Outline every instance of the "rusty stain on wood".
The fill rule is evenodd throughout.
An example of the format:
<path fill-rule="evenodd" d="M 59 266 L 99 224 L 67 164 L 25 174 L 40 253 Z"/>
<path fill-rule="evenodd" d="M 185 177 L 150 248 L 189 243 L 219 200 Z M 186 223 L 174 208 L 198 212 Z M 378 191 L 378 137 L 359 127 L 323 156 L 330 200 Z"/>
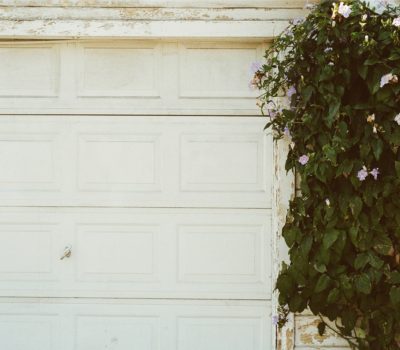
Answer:
<path fill-rule="evenodd" d="M 294 347 L 294 341 L 293 343 L 294 335 L 294 330 L 292 329 L 287 329 L 286 332 L 286 349 L 293 349 Z"/>

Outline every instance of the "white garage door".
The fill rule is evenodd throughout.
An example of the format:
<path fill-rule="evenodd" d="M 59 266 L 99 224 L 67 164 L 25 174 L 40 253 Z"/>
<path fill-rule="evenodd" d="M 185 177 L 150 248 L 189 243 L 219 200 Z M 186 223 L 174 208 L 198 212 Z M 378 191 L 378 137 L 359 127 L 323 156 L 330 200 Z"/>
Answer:
<path fill-rule="evenodd" d="M 272 140 L 263 130 L 265 119 L 248 116 L 224 116 L 237 107 L 236 114 L 252 114 L 252 94 L 247 91 L 248 67 L 260 50 L 259 44 L 193 43 L 97 43 L 0 45 L 0 108 L 7 114 L 0 118 L 0 350 L 264 350 L 272 348 L 271 325 L 271 222 Z M 10 115 L 12 108 L 25 115 Z M 164 116 L 180 110 L 180 116 Z"/>

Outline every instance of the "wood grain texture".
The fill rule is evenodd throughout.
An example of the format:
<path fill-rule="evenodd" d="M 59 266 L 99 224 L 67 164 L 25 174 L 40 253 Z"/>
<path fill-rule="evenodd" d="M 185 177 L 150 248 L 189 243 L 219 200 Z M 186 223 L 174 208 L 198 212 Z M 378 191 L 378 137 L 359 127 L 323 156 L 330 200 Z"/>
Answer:
<path fill-rule="evenodd" d="M 51 6 L 68 7 L 148 7 L 157 7 L 170 8 L 175 7 L 202 8 L 232 8 L 236 7 L 245 8 L 302 8 L 306 4 L 316 2 L 316 0 L 236 0 L 200 0 L 196 1 L 184 0 L 171 0 L 167 1 L 163 0 L 16 0 L 0 0 L 0 6 L 30 6 L 47 7 Z"/>

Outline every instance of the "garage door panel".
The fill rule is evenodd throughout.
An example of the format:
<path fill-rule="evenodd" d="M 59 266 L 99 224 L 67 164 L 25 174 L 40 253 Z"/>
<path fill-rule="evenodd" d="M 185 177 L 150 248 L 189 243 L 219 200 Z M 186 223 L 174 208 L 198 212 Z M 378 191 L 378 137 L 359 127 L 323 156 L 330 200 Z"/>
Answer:
<path fill-rule="evenodd" d="M 36 222 L 23 224 L 17 223 L 0 223 L 0 276 L 1 284 L 10 286 L 15 283 L 17 285 L 26 281 L 39 282 L 49 282 L 52 284 L 59 280 L 59 275 L 61 272 L 57 265 L 58 249 L 62 244 L 57 223 Z"/>
<path fill-rule="evenodd" d="M 142 43 L 135 46 L 123 44 L 119 45 L 106 45 L 100 46 L 96 44 L 83 44 L 78 50 L 78 60 L 79 64 L 76 78 L 78 82 L 78 98 L 97 97 L 113 98 L 117 97 L 150 98 L 160 98 L 161 93 L 159 81 L 160 77 L 159 67 L 161 63 L 161 51 L 159 45 L 150 43 Z"/>
<path fill-rule="evenodd" d="M 77 315 L 76 320 L 76 346 L 74 350 L 101 349 L 108 348 L 126 350 L 136 349 L 141 350 L 155 350 L 160 349 L 159 343 L 160 339 L 160 326 L 158 317 L 141 316 L 127 316 L 123 315 L 119 316 L 111 315 Z"/>
<path fill-rule="evenodd" d="M 225 318 L 221 317 L 204 317 L 200 318 L 192 317 L 182 317 L 178 319 L 178 349 L 183 350 L 187 349 L 206 350 L 252 350 L 261 349 L 261 342 L 262 326 L 259 318 L 243 318 L 229 317 Z"/>
<path fill-rule="evenodd" d="M 269 302 L 257 301 L 230 301 L 227 305 L 227 301 L 165 300 L 116 300 L 112 301 L 102 300 L 86 300 L 60 299 L 56 301 L 47 299 L 37 301 L 30 299 L 22 299 L 17 303 L 7 299 L 1 299 L 0 306 L 0 344 L 2 349 L 23 350 L 78 350 L 94 349 L 145 350 L 259 350 L 270 349 L 272 342 L 270 321 L 271 315 L 271 307 Z"/>
<path fill-rule="evenodd" d="M 79 189 L 83 191 L 105 191 L 109 192 L 128 191 L 148 192 L 161 191 L 160 185 L 161 177 L 160 171 L 161 166 L 160 135 L 117 135 L 79 135 L 78 163 Z"/>
<path fill-rule="evenodd" d="M 130 224 L 117 224 L 87 225 L 77 225 L 76 243 L 78 258 L 76 265 L 77 271 L 77 280 L 84 282 L 128 282 L 151 281 L 158 281 L 159 279 L 157 268 L 158 264 L 157 260 L 160 254 L 159 227 L 150 225 L 145 226 Z"/>
<path fill-rule="evenodd" d="M 265 183 L 263 175 L 263 165 L 265 154 L 263 139 L 259 134 L 255 134 L 243 135 L 239 134 L 223 135 L 207 135 L 197 134 L 195 135 L 183 135 L 181 139 L 181 188 L 183 191 L 204 192 L 257 192 L 265 190 Z"/>
<path fill-rule="evenodd" d="M 247 98 L 254 99 L 254 93 L 248 88 L 249 80 L 249 73 L 243 67 L 249 67 L 249 63 L 256 61 L 259 56 L 259 52 L 257 46 L 238 44 L 227 45 L 224 43 L 204 43 L 202 44 L 184 43 L 180 45 L 179 58 L 180 98 L 212 98 L 216 99 L 221 98 Z"/>
<path fill-rule="evenodd" d="M 261 262 L 264 257 L 264 249 L 265 245 L 264 240 L 263 225 L 232 225 L 227 224 L 218 226 L 209 225 L 207 226 L 200 225 L 180 226 L 178 234 L 178 260 L 179 278 L 181 282 L 226 283 L 262 283 L 264 270 Z"/>
<path fill-rule="evenodd" d="M 8 240 L 4 247 L 8 250 L 0 260 L 5 262 L 0 269 L 0 295 L 36 296 L 97 297 L 213 298 L 262 299 L 270 297 L 272 288 L 270 280 L 271 272 L 270 250 L 271 234 L 271 218 L 265 210 L 169 209 L 65 209 L 3 209 L 0 216 L 0 234 Z M 6 222 L 12 220 L 19 223 L 19 232 L 9 230 Z M 72 246 L 72 256 L 59 260 L 66 246 Z M 43 228 L 46 221 L 58 223 L 51 230 Z M 9 275 L 15 279 L 11 280 L 4 279 Z"/>
<path fill-rule="evenodd" d="M 33 114 L 78 114 L 173 115 L 258 115 L 258 108 L 254 102 L 258 92 L 249 90 L 248 85 L 251 78 L 249 71 L 251 63 L 261 58 L 266 44 L 254 42 L 243 43 L 235 42 L 205 42 L 112 40 L 93 42 L 88 41 L 61 43 L 0 43 L 0 113 Z"/>
<path fill-rule="evenodd" d="M 60 135 L 56 134 L 34 133 L 0 133 L 0 167 L 3 169 L 0 173 L 0 187 L 2 191 L 13 191 L 17 192 L 24 191 L 57 191 L 61 189 L 60 168 Z"/>
<path fill-rule="evenodd" d="M 59 47 L 55 45 L 45 45 L 41 44 L 36 46 L 24 45 L 18 46 L 7 44 L 0 45 L 0 96 L 4 98 L 10 97 L 21 100 L 25 98 L 32 97 L 43 99 L 50 97 L 56 98 L 59 93 L 59 78 L 60 66 Z"/>
<path fill-rule="evenodd" d="M 272 182 L 272 137 L 264 133 L 263 128 L 266 121 L 262 118 L 140 117 L 53 117 L 35 116 L 31 117 L 8 117 L 0 120 L 0 165 L 4 170 L 0 175 L 0 205 L 9 206 L 102 206 L 131 207 L 221 207 L 244 208 L 271 208 Z"/>
<path fill-rule="evenodd" d="M 59 320 L 59 316 L 45 313 L 41 314 L 32 314 L 30 308 L 28 307 L 20 313 L 16 314 L 10 313 L 4 313 L 0 311 L 0 348 L 7 350 L 24 350 L 28 349 L 37 350 L 55 350 L 60 344 L 58 339 L 60 335 L 59 333 L 60 329 L 58 324 Z M 11 309 L 9 305 L 5 305 L 5 308 Z M 0 310 L 5 309 L 1 304 Z M 59 349 L 64 350 L 61 346 Z M 17 309 L 13 307 L 12 310 Z"/>

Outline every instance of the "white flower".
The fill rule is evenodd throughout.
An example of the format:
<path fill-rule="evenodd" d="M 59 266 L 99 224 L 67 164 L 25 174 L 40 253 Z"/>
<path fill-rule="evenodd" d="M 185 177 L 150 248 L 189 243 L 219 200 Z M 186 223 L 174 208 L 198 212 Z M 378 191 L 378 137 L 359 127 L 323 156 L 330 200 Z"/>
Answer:
<path fill-rule="evenodd" d="M 364 22 L 368 19 L 368 15 L 366 14 L 365 13 L 362 17 L 362 21 Z"/>
<path fill-rule="evenodd" d="M 338 9 L 338 13 L 342 15 L 344 18 L 348 18 L 350 15 L 352 11 L 351 6 L 347 5 L 346 5 L 342 2 L 341 1 Z"/>
<path fill-rule="evenodd" d="M 394 119 L 395 122 L 399 125 L 400 125 L 400 113 L 396 115 Z"/>
<path fill-rule="evenodd" d="M 375 121 L 375 114 L 371 114 L 373 115 L 369 115 L 367 118 L 367 122 L 371 123 Z"/>
<path fill-rule="evenodd" d="M 394 19 L 392 24 L 397 27 L 400 27 L 400 17 L 398 17 Z"/>
<path fill-rule="evenodd" d="M 365 42 L 368 42 L 369 40 L 369 36 L 367 35 L 365 35 Z"/>
<path fill-rule="evenodd" d="M 329 208 L 330 204 L 331 204 L 329 199 L 327 198 L 325 201 L 326 204 Z"/>
<path fill-rule="evenodd" d="M 397 75 L 393 75 L 392 73 L 385 74 L 387 75 L 382 76 L 381 80 L 380 85 L 381 88 L 387 84 L 392 83 L 396 83 L 398 82 L 398 78 Z"/>

